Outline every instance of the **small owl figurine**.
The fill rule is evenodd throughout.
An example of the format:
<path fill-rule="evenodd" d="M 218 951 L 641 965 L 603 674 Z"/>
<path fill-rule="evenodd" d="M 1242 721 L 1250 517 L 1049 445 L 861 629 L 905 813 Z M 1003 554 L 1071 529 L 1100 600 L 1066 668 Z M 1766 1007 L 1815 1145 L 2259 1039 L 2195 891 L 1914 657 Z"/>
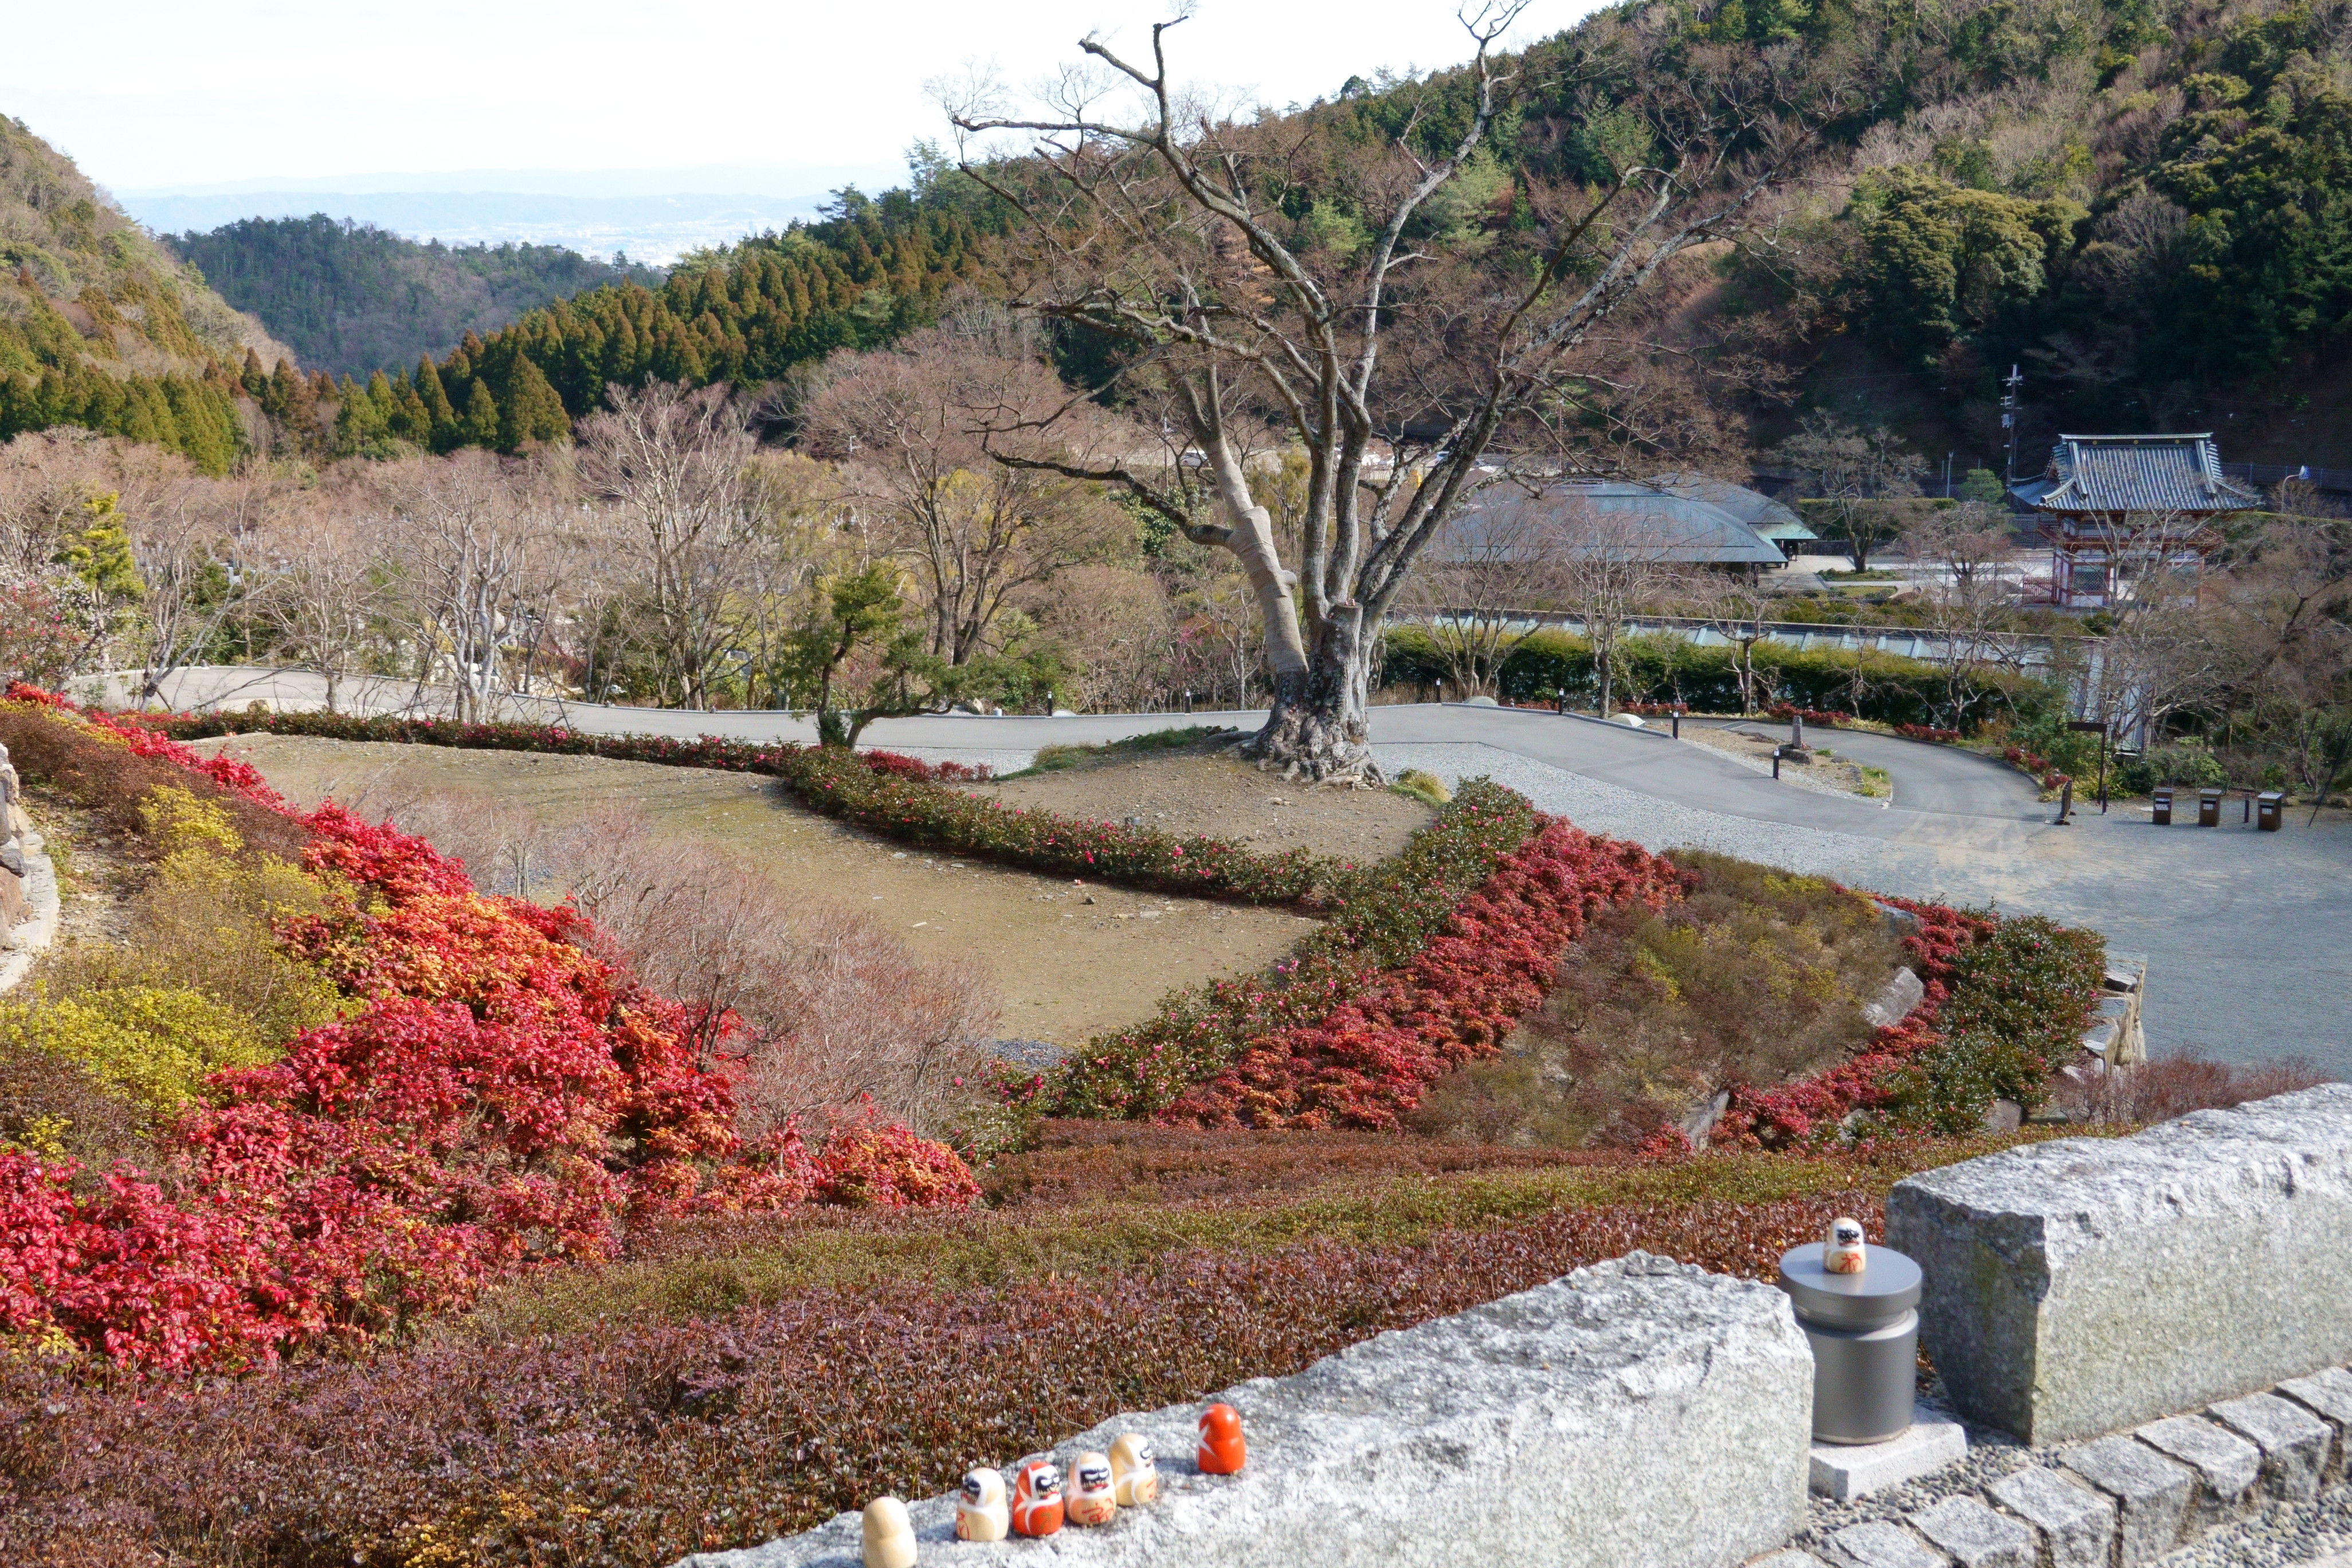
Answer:
<path fill-rule="evenodd" d="M 863 1568 L 912 1568 L 917 1561 L 917 1545 L 906 1504 L 898 1498 L 887 1496 L 872 1500 L 863 1511 Z"/>
<path fill-rule="evenodd" d="M 1159 1495 L 1159 1479 L 1154 1454 L 1146 1436 L 1129 1432 L 1117 1438 L 1108 1453 L 1114 1482 L 1115 1501 L 1121 1508 L 1143 1507 L 1156 1502 Z"/>
<path fill-rule="evenodd" d="M 1822 1265 L 1826 1274 L 1861 1274 L 1866 1268 L 1866 1252 L 1862 1225 L 1851 1217 L 1840 1217 L 1832 1222 L 1823 1246 Z"/>
<path fill-rule="evenodd" d="M 1197 1461 L 1200 1469 L 1207 1474 L 1230 1475 L 1241 1472 L 1246 1459 L 1246 1447 L 1239 1415 L 1231 1405 L 1214 1403 L 1202 1413 L 1198 1422 L 1199 1440 Z"/>
<path fill-rule="evenodd" d="M 1000 1473 L 992 1468 L 979 1468 L 965 1474 L 956 1510 L 956 1533 L 959 1540 L 976 1542 L 1003 1541 L 1009 1532 L 1010 1520 L 1004 1482 Z"/>
<path fill-rule="evenodd" d="M 1028 1537 L 1044 1537 L 1060 1531 L 1065 1521 L 1062 1470 L 1050 1460 L 1036 1460 L 1022 1465 L 1015 1475 L 1011 1505 L 1011 1525 L 1014 1533 Z"/>
<path fill-rule="evenodd" d="M 1112 1464 L 1108 1456 L 1097 1451 L 1081 1452 L 1071 1464 L 1065 1512 L 1067 1522 L 1074 1525 L 1093 1527 L 1110 1523 L 1117 1510 Z"/>

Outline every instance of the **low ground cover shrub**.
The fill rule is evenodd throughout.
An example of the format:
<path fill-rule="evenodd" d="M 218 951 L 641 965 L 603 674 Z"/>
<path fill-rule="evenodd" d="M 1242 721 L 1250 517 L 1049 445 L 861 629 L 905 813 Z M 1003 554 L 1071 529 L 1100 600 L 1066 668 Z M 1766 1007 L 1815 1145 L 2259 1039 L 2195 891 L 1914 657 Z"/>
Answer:
<path fill-rule="evenodd" d="M 1801 877 L 1709 852 L 1679 849 L 1668 857 L 1684 879 L 1685 897 L 1661 909 L 1636 902 L 1602 914 L 1559 959 L 1548 998 L 1524 1020 L 1508 1051 L 1466 1066 L 1439 1081 L 1410 1122 L 1418 1131 L 1484 1142 L 1633 1148 L 1705 1103 L 1724 1083 L 1780 1083 L 1843 1058 L 1871 1035 L 1860 1011 L 1906 956 L 1871 900 L 1822 879 Z"/>
<path fill-rule="evenodd" d="M 1907 1017 L 1877 1030 L 1865 1047 L 1850 1059 L 1810 1078 L 1774 1086 L 1738 1085 L 1712 1137 L 1727 1146 L 1780 1148 L 1820 1143 L 1851 1134 L 1965 1134 L 1978 1130 L 1995 1099 L 2011 1099 L 2028 1112 L 2046 1100 L 2052 1077 L 2079 1051 L 2080 1034 L 2096 1013 L 2105 969 L 2105 941 L 2095 931 L 2062 927 L 2043 917 L 2010 918 L 1884 896 L 1877 902 L 1912 913 L 1916 924 L 1903 939 L 1927 994 Z M 1680 1134 L 1670 1131 L 1649 1147 L 1668 1153 L 1679 1146 Z"/>
<path fill-rule="evenodd" d="M 1226 1121 L 1223 1094 L 1177 1109 L 1180 1098 L 1220 1077 L 1259 1044 L 1319 1026 L 1348 1005 L 1371 997 L 1385 971 L 1402 969 L 1447 934 L 1457 909 L 1541 831 L 1539 816 L 1524 798 L 1486 780 L 1465 780 L 1454 801 L 1396 857 L 1353 874 L 1329 919 L 1272 971 L 1234 980 L 1218 980 L 1163 998 L 1157 1017 L 1087 1043 L 1057 1068 L 1009 1089 L 1013 1102 L 1038 1115 L 1116 1118 L 1169 1116 L 1180 1121 Z M 1265 1112 L 1286 1125 L 1352 1125 L 1357 1109 L 1379 1120 L 1378 1096 L 1350 1092 L 1370 1084 L 1331 1079 L 1304 1097 L 1286 1091 L 1265 1101 Z M 1547 862 L 1572 850 L 1558 837 L 1538 856 Z M 1377 1005 L 1384 1017 L 1402 1003 L 1402 996 L 1385 992 Z M 1521 961 L 1525 954 L 1497 949 L 1496 963 Z"/>
<path fill-rule="evenodd" d="M 585 735 L 559 727 L 312 713 L 125 716 L 179 740 L 254 732 L 569 754 L 752 773 L 778 778 L 803 805 L 894 840 L 1046 872 L 1182 895 L 1320 908 L 1342 896 L 1350 868 L 1300 848 L 1270 855 L 1202 835 L 1182 839 L 1146 828 L 1077 820 L 999 803 L 940 784 L 985 777 L 984 770 L 836 747 L 761 746 L 719 739 Z"/>
<path fill-rule="evenodd" d="M 1037 749 L 1027 770 L 1007 777 L 1066 771 L 1097 762 L 1129 757 L 1154 755 L 1190 750 L 1216 736 L 1234 733 L 1222 726 L 1199 725 L 1152 731 L 1110 742 L 1093 744 L 1052 744 Z"/>
<path fill-rule="evenodd" d="M 755 1147 L 735 1131 L 731 1083 L 720 1065 L 698 1061 L 688 1010 L 595 954 L 596 933 L 576 911 L 483 897 L 429 844 L 329 805 L 296 822 L 245 763 L 197 757 L 164 736 L 47 702 L 19 703 L 13 715 L 45 756 L 103 747 L 212 783 L 253 808 L 307 832 L 301 865 L 317 881 L 314 909 L 278 922 L 285 949 L 334 987 L 337 1016 L 297 1032 L 272 1058 L 241 1067 L 166 1060 L 155 1070 L 204 1075 L 191 1104 L 153 1107 L 154 1173 L 121 1167 L 100 1173 L 37 1147 L 0 1150 L 0 1331 L 144 1369 L 240 1367 L 312 1343 L 353 1343 L 467 1300 L 486 1282 L 530 1265 L 612 1256 L 628 1222 L 667 1213 L 811 1201 L 966 1202 L 977 1190 L 951 1154 L 884 1127 L 853 1126 L 814 1151 L 790 1128 Z M 223 849 L 229 811 L 180 819 Z M 140 769 L 90 765 L 74 774 L 97 789 L 108 776 L 144 783 Z M 134 1077 L 107 1050 L 82 1051 L 100 1076 Z"/>
<path fill-rule="evenodd" d="M 0 1539 L 24 1563 L 150 1553 L 316 1568 L 444 1563 L 667 1563 L 689 1551 L 741 1545 L 808 1526 L 883 1491 L 915 1497 L 949 1489 L 971 1463 L 1005 1463 L 1118 1412 L 1189 1399 L 1251 1376 L 1286 1374 L 1370 1334 L 1451 1313 L 1639 1247 L 1757 1279 L 1839 1212 L 1877 1223 L 1876 1200 L 1860 1190 L 1766 1204 L 1634 1204 L 1555 1211 L 1528 1220 L 1386 1247 L 1323 1241 L 1233 1255 L 1181 1251 L 1110 1276 L 1045 1277 L 944 1292 L 916 1282 L 801 1290 L 773 1304 L 688 1322 L 620 1321 L 481 1348 L 455 1342 L 152 1393 L 142 1401 L 45 1375 L 36 1362 L 0 1364 L 0 1398 L 23 1415 L 0 1461 L 13 1493 Z"/>

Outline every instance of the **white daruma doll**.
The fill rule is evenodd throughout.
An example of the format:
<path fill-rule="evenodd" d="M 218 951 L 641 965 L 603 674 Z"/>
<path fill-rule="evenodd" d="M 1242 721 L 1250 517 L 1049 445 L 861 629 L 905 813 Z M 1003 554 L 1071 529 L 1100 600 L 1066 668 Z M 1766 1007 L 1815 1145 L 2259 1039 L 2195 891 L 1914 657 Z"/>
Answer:
<path fill-rule="evenodd" d="M 1024 1463 L 1016 1472 L 1011 1500 L 1011 1525 L 1014 1534 L 1040 1538 L 1060 1531 L 1065 1518 L 1062 1470 L 1048 1459 Z"/>
<path fill-rule="evenodd" d="M 1143 1507 L 1156 1502 L 1159 1495 L 1159 1480 L 1155 1457 L 1148 1439 L 1139 1434 L 1124 1434 L 1114 1442 L 1109 1453 L 1116 1504 L 1122 1508 Z"/>
<path fill-rule="evenodd" d="M 994 1542 L 1005 1539 L 1011 1527 L 1004 1479 L 995 1468 L 979 1468 L 965 1474 L 956 1510 L 956 1533 L 959 1540 L 976 1542 Z"/>
<path fill-rule="evenodd" d="M 871 1501 L 863 1511 L 863 1568 L 912 1568 L 917 1560 L 917 1545 L 907 1507 L 898 1498 L 886 1496 Z"/>
<path fill-rule="evenodd" d="M 1088 1450 L 1076 1456 L 1068 1472 L 1065 1512 L 1066 1521 L 1073 1525 L 1094 1527 L 1110 1523 L 1117 1510 L 1112 1465 L 1107 1454 Z"/>
<path fill-rule="evenodd" d="M 1823 1246 L 1822 1263 L 1824 1272 L 1838 1275 L 1860 1274 L 1866 1269 L 1866 1254 L 1864 1228 L 1858 1221 L 1850 1217 L 1838 1217 L 1832 1222 Z"/>

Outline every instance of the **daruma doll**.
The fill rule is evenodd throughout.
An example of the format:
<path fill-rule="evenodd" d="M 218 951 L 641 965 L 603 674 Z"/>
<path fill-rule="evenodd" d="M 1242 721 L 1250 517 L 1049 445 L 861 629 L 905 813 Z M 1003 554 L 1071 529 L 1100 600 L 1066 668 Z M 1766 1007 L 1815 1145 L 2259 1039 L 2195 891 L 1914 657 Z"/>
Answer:
<path fill-rule="evenodd" d="M 1005 1540 L 1010 1524 L 1005 1486 L 1002 1475 L 993 1468 L 979 1468 L 967 1473 L 956 1505 L 956 1535 L 961 1540 L 982 1542 Z"/>
<path fill-rule="evenodd" d="M 1010 1523 L 1014 1533 L 1027 1537 L 1042 1537 L 1059 1531 L 1064 1522 L 1063 1475 L 1059 1468 L 1048 1459 L 1025 1463 L 1017 1470 L 1013 1491 Z"/>
<path fill-rule="evenodd" d="M 1832 1222 L 1823 1246 L 1822 1265 L 1825 1273 L 1836 1275 L 1861 1274 L 1866 1269 L 1866 1254 L 1863 1227 L 1857 1220 L 1841 1216 Z"/>
<path fill-rule="evenodd" d="M 1156 1502 L 1160 1492 L 1155 1457 L 1147 1437 L 1131 1432 L 1116 1439 L 1109 1452 L 1116 1503 L 1122 1508 L 1142 1507 Z"/>
<path fill-rule="evenodd" d="M 1221 1403 L 1210 1405 L 1199 1418 L 1198 1468 L 1208 1474 L 1229 1475 L 1240 1472 L 1245 1462 L 1246 1449 L 1240 1416 L 1232 1406 Z"/>
<path fill-rule="evenodd" d="M 1109 1523 L 1117 1512 L 1113 1472 L 1110 1458 L 1104 1453 L 1090 1451 L 1078 1454 L 1071 1465 L 1065 1511 L 1067 1521 L 1074 1525 L 1092 1527 Z"/>
<path fill-rule="evenodd" d="M 887 1496 L 872 1500 L 862 1512 L 862 1556 L 864 1568 L 912 1568 L 917 1560 L 917 1546 L 906 1504 L 898 1498 Z"/>

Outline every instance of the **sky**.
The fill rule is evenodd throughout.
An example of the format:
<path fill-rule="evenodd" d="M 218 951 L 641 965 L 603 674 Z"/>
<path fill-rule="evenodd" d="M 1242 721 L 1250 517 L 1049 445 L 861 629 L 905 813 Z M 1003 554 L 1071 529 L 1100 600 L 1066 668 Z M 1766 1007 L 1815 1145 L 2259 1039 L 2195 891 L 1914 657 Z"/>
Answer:
<path fill-rule="evenodd" d="M 14 6 L 0 65 L 0 108 L 74 158 L 88 175 L 119 195 L 297 188 L 374 190 L 559 190 L 553 172 L 643 171 L 630 195 L 824 187 L 851 170 L 893 171 L 909 143 L 946 130 L 925 83 L 990 65 L 1016 87 L 1043 80 L 1090 30 L 1148 54 L 1150 24 L 1172 11 L 1123 0 L 700 1 L 694 5 L 611 0 L 85 0 L 81 4 Z M 1179 77 L 1280 105 L 1331 94 L 1350 74 L 1459 64 L 1471 47 L 1448 0 L 1199 0 L 1194 16 L 1169 35 Z M 1593 6 L 1590 0 L 1532 0 L 1510 37 L 1526 42 L 1560 30 Z M 590 192 L 626 182 L 590 174 Z"/>

